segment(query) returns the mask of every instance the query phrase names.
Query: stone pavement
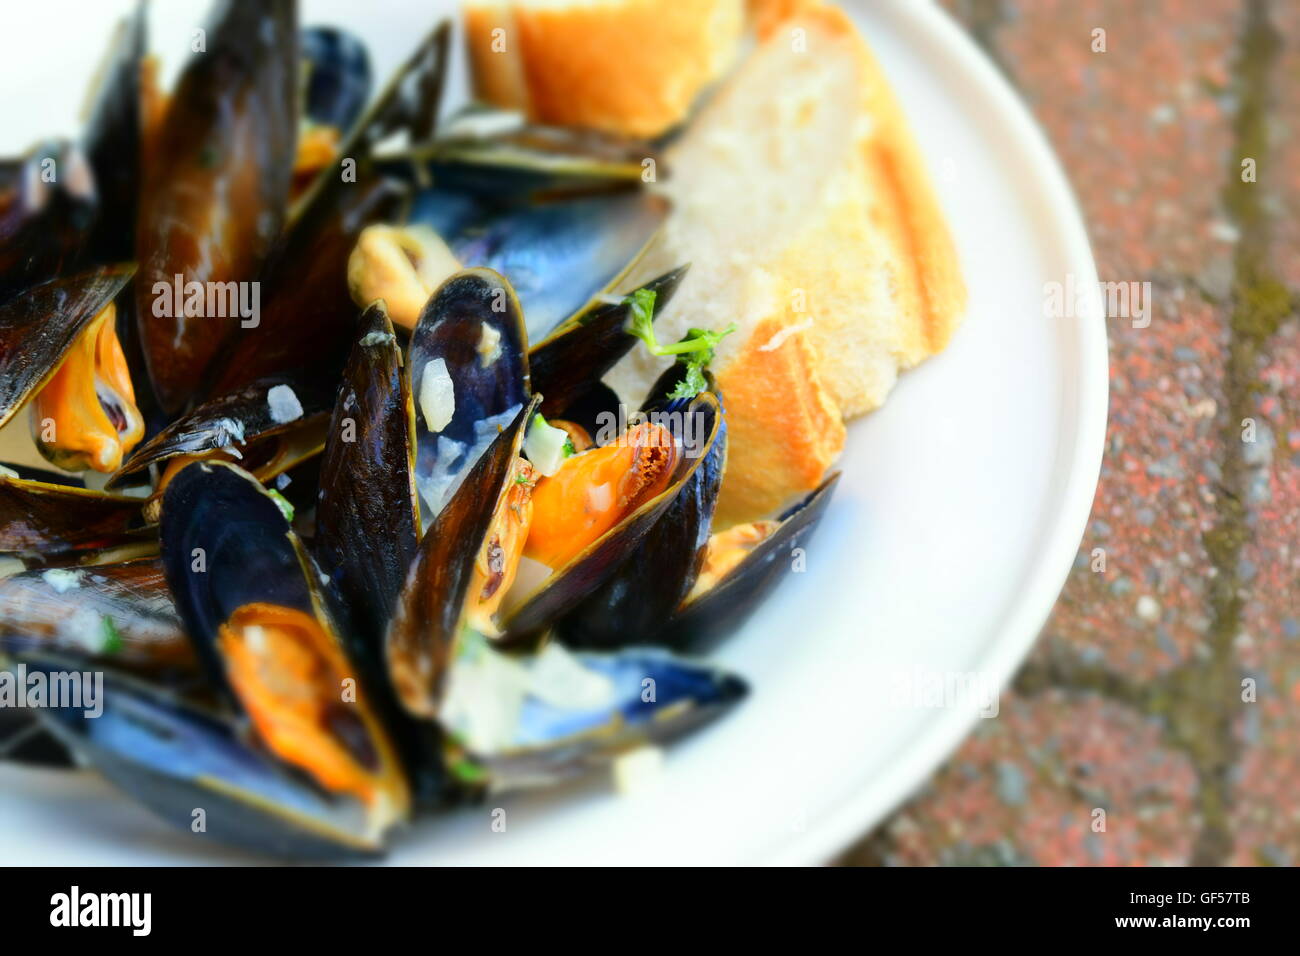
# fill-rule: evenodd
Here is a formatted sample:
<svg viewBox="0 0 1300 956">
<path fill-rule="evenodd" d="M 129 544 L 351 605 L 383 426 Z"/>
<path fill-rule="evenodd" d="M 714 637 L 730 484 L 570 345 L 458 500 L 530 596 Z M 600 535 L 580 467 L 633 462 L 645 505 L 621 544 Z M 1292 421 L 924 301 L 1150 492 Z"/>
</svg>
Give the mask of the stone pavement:
<svg viewBox="0 0 1300 956">
<path fill-rule="evenodd" d="M 1056 148 L 1082 203 L 1102 281 L 1151 282 L 1153 309 L 1149 328 L 1109 320 L 1111 408 L 1100 486 L 1076 565 L 1032 655 L 1003 699 L 1000 717 L 985 721 L 909 803 L 842 857 L 843 864 L 1300 865 L 1300 269 L 1300 3 L 1293 0 L 943 0 L 1019 89 Z"/>
</svg>

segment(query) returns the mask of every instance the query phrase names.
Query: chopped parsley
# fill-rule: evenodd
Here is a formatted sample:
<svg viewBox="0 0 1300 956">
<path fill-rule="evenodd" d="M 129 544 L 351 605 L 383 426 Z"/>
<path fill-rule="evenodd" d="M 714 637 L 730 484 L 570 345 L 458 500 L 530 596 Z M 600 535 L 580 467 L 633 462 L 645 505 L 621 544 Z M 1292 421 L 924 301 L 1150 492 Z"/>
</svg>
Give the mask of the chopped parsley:
<svg viewBox="0 0 1300 956">
<path fill-rule="evenodd" d="M 124 640 L 113 619 L 107 615 L 102 615 L 103 643 L 101 647 L 101 653 L 105 655 L 114 655 L 120 653 L 124 646 Z"/>
<path fill-rule="evenodd" d="M 655 334 L 653 325 L 656 291 L 642 288 L 634 291 L 626 300 L 630 307 L 630 317 L 627 329 L 629 333 L 641 339 L 651 353 L 658 356 L 675 356 L 678 363 L 684 366 L 684 377 L 667 396 L 671 399 L 691 398 L 708 387 L 702 371 L 713 360 L 717 343 L 738 328 L 734 322 L 721 331 L 693 328 L 677 343 L 670 345 L 660 345 Z"/>
<path fill-rule="evenodd" d="M 489 779 L 487 771 L 481 766 L 467 757 L 461 757 L 450 763 L 449 770 L 456 779 L 463 783 L 472 785 L 486 783 Z"/>
</svg>

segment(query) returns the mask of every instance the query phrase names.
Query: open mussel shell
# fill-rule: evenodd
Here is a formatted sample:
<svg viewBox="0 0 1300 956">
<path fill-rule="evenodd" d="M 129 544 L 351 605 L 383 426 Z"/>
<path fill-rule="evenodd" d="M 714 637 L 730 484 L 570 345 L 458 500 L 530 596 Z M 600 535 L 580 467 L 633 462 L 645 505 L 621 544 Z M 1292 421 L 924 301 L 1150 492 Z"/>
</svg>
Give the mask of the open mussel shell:
<svg viewBox="0 0 1300 956">
<path fill-rule="evenodd" d="M 404 135 L 409 144 L 418 144 L 431 140 L 436 129 L 448 72 L 451 36 L 451 21 L 443 19 L 427 36 L 390 79 L 385 88 L 358 123 L 355 147 L 368 153 L 379 143 L 396 134 Z"/>
<path fill-rule="evenodd" d="M 74 268 L 85 258 L 90 229 L 99 211 L 100 201 L 91 164 L 79 146 L 65 141 L 49 141 L 38 144 L 20 159 L 0 161 L 0 304 L 32 286 L 47 281 Z"/>
<path fill-rule="evenodd" d="M 671 480 L 662 492 L 646 501 L 561 567 L 556 569 L 530 594 L 523 598 L 507 615 L 502 625 L 506 645 L 518 647 L 536 644 L 547 628 L 577 606 L 638 551 L 645 537 L 662 518 L 684 488 L 690 484 L 698 470 L 708 462 L 714 445 L 725 433 L 721 408 L 715 395 L 706 391 L 695 397 L 681 413 L 681 420 L 689 423 L 689 442 L 678 457 Z"/>
<path fill-rule="evenodd" d="M 363 314 L 356 343 L 346 367 L 328 431 L 322 464 L 316 518 L 315 555 L 346 609 L 353 629 L 377 659 L 381 658 L 383 636 L 419 545 L 419 518 L 414 479 L 414 409 L 409 385 L 403 370 L 402 348 L 382 303 L 375 303 Z"/>
<path fill-rule="evenodd" d="M 826 510 L 841 474 L 836 471 L 805 498 L 780 516 L 780 524 L 737 565 L 712 587 L 687 601 L 660 630 L 653 643 L 693 654 L 704 653 L 712 649 L 724 638 L 736 632 L 778 585 L 781 578 L 798 565 L 798 550 L 806 548 Z"/>
<path fill-rule="evenodd" d="M 146 162 L 137 230 L 137 259 L 140 269 L 136 292 L 136 316 L 147 366 L 160 406 L 171 415 L 182 410 L 194 397 L 241 315 L 230 315 L 226 290 L 256 280 L 283 222 L 289 196 L 296 145 L 299 66 L 294 0 L 224 0 L 206 34 L 206 50 L 192 56 L 181 74 Z M 192 312 L 187 288 L 193 286 L 222 301 Z"/>
<path fill-rule="evenodd" d="M 497 434 L 426 531 L 415 560 L 411 566 L 386 637 L 386 655 L 390 680 L 408 713 L 427 719 L 436 719 L 444 687 L 446 671 L 466 624 L 475 561 L 488 535 L 498 501 L 507 493 L 513 462 L 517 458 L 527 425 L 537 407 L 536 397 L 518 411 L 511 422 Z"/>
<path fill-rule="evenodd" d="M 5 609 L 0 619 L 0 654 L 55 654 L 100 661 L 131 672 L 168 682 L 195 673 L 194 654 L 173 603 L 159 560 L 142 560 L 81 568 L 31 570 L 0 579 L 0 605 Z"/>
<path fill-rule="evenodd" d="M 494 201 L 504 200 L 521 201 L 636 188 L 649 179 L 648 169 L 657 177 L 660 158 L 649 144 L 588 130 L 523 123 L 517 113 L 475 106 L 449 117 L 437 139 L 400 152 L 387 153 L 378 160 L 382 167 L 423 187 L 435 185 L 447 191 L 478 194 Z"/>
<path fill-rule="evenodd" d="M 553 643 L 533 655 L 504 655 L 479 638 L 466 640 L 450 669 L 448 689 L 439 715 L 448 737 L 450 767 L 460 780 L 497 792 L 552 785 L 605 766 L 620 755 L 643 746 L 663 744 L 725 713 L 747 694 L 747 684 L 737 676 L 702 663 L 679 658 L 652 648 L 631 648 L 614 654 L 572 653 Z"/>
<path fill-rule="evenodd" d="M 143 501 L 137 497 L 115 495 L 75 486 L 15 478 L 0 474 L 0 552 L 32 553 L 47 561 L 74 554 L 85 555 L 139 542 L 144 524 L 141 515 Z"/>
<path fill-rule="evenodd" d="M 419 514 L 414 481 L 414 414 L 409 383 L 403 368 L 402 348 L 382 303 L 375 303 L 365 311 L 337 398 L 320 467 L 312 547 L 338 615 L 344 620 L 354 662 L 365 668 L 376 703 L 404 757 L 419 805 L 438 805 L 446 796 L 437 733 L 408 719 L 388 680 L 384 644 L 387 628 L 419 546 Z"/>
<path fill-rule="evenodd" d="M 0 426 L 4 425 L 55 373 L 68 351 L 96 317 L 111 304 L 131 278 L 135 269 L 129 265 L 99 268 L 68 277 L 49 280 L 27 289 L 0 306 Z"/>
<path fill-rule="evenodd" d="M 604 649 L 659 644 L 664 627 L 691 591 L 705 557 L 713 515 L 726 464 L 726 424 L 724 415 L 704 456 L 658 520 L 645 535 L 633 556 L 555 625 L 556 635 L 570 647 Z M 656 414 L 678 437 L 690 421 L 689 400 L 655 401 L 649 411 L 653 421 Z"/>
<path fill-rule="evenodd" d="M 627 331 L 631 308 L 631 297 L 624 297 L 615 302 L 598 302 L 571 317 L 547 337 L 532 346 L 528 355 L 533 389 L 544 397 L 541 410 L 547 418 L 575 419 L 568 412 L 572 407 L 589 405 L 595 393 L 608 391 L 601 383 L 601 379 L 639 340 Z M 656 293 L 656 314 L 662 314 L 664 307 L 678 287 L 688 268 L 683 266 L 648 282 L 643 288 Z M 608 405 L 608 399 L 601 395 L 601 405 Z"/>
<path fill-rule="evenodd" d="M 135 254 L 135 231 L 142 158 L 142 71 L 147 51 L 146 2 L 139 0 L 133 13 L 118 24 L 102 69 L 82 141 L 93 170 L 99 202 L 98 213 L 89 241 L 89 254 L 95 262 L 102 263 L 131 260 Z"/>
<path fill-rule="evenodd" d="M 379 855 L 383 850 L 383 838 L 363 812 L 287 769 L 243 733 L 240 727 L 225 716 L 180 701 L 166 691 L 108 670 L 103 680 L 102 713 L 91 718 L 84 710 L 69 707 L 43 708 L 38 715 L 45 726 L 86 764 L 174 827 L 264 856 L 301 861 L 322 861 Z M 28 673 L 39 670 L 51 676 L 79 668 L 76 663 L 52 658 L 23 660 Z"/>
<path fill-rule="evenodd" d="M 306 575 L 301 548 L 277 500 L 242 469 L 219 462 L 198 462 L 181 470 L 164 493 L 161 528 L 162 556 L 166 576 L 185 624 L 213 681 L 229 690 L 226 663 L 216 644 L 220 629 L 241 606 L 265 602 L 315 615 L 319 599 Z"/>
<path fill-rule="evenodd" d="M 409 814 L 409 788 L 394 745 L 371 700 L 364 667 L 353 662 L 325 604 L 318 572 L 288 523 L 280 501 L 243 470 L 221 462 L 198 462 L 183 468 L 169 484 L 163 498 L 161 533 L 163 562 L 169 586 L 201 662 L 237 713 L 244 714 L 251 732 L 284 763 L 311 777 L 342 801 L 354 802 L 376 830 L 386 829 Z"/>
<path fill-rule="evenodd" d="M 16 478 L 28 481 L 35 481 L 66 487 L 83 489 L 87 487 L 83 477 L 75 473 L 58 470 L 50 470 L 12 461 L 10 462 L 0 462 L 0 477 Z"/>
<path fill-rule="evenodd" d="M 200 457 L 218 452 L 232 453 L 250 471 L 255 471 L 264 481 L 320 451 L 323 444 L 323 428 L 331 407 L 331 389 L 322 383 L 308 390 L 295 379 L 273 376 L 250 383 L 199 407 L 160 432 L 138 450 L 109 481 L 109 487 L 124 484 L 128 478 L 154 465 L 161 465 L 176 457 Z"/>
<path fill-rule="evenodd" d="M 667 215 L 668 203 L 663 197 L 643 191 L 511 204 L 503 207 L 481 201 L 468 194 L 435 186 L 415 195 L 409 221 L 434 228 L 462 265 L 488 267 L 509 279 L 524 309 L 530 340 L 539 341 L 570 316 L 586 307 L 596 296 L 617 285 L 653 239 Z"/>
<path fill-rule="evenodd" d="M 368 54 L 364 45 L 356 36 L 346 31 L 330 27 L 311 27 L 300 31 L 300 48 L 306 74 L 304 111 L 304 118 L 312 123 L 345 131 L 349 130 L 361 115 L 369 98 L 372 81 L 372 73 Z"/>
<path fill-rule="evenodd" d="M 530 396 L 527 341 L 522 312 L 510 282 L 490 269 L 476 268 L 461 271 L 445 281 L 426 303 L 409 343 L 408 364 L 416 416 L 416 483 L 426 527 L 449 500 L 501 428 L 511 422 Z"/>
</svg>

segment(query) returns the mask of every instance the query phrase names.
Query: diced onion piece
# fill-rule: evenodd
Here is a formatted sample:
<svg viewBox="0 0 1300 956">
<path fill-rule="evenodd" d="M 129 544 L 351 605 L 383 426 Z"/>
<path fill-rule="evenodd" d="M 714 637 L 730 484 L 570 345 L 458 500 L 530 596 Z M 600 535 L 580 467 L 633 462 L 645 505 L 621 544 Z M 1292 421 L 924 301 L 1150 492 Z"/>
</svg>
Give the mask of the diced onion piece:
<svg viewBox="0 0 1300 956">
<path fill-rule="evenodd" d="M 534 416 L 525 438 L 523 449 L 529 460 L 542 475 L 549 477 L 557 473 L 567 456 L 565 445 L 569 440 L 568 433 L 563 429 L 554 427 L 546 423 L 543 417 L 539 414 Z"/>
<path fill-rule="evenodd" d="M 644 746 L 618 756 L 612 763 L 613 778 L 616 790 L 623 795 L 632 796 L 653 791 L 661 785 L 663 780 L 663 752 L 658 747 Z"/>
<path fill-rule="evenodd" d="M 272 421 L 277 424 L 284 424 L 295 421 L 303 416 L 303 409 L 301 403 L 291 387 L 285 384 L 279 384 L 274 386 L 268 391 L 267 398 L 269 413 Z"/>
<path fill-rule="evenodd" d="M 419 399 L 421 410 L 428 428 L 435 433 L 442 431 L 451 421 L 455 412 L 455 400 L 453 384 L 444 359 L 440 357 L 431 360 L 425 365 L 421 381 Z"/>
<path fill-rule="evenodd" d="M 477 351 L 480 358 L 481 366 L 485 368 L 493 364 L 502 355 L 501 338 L 500 331 L 488 323 L 484 321 L 481 325 L 481 333 Z"/>
</svg>

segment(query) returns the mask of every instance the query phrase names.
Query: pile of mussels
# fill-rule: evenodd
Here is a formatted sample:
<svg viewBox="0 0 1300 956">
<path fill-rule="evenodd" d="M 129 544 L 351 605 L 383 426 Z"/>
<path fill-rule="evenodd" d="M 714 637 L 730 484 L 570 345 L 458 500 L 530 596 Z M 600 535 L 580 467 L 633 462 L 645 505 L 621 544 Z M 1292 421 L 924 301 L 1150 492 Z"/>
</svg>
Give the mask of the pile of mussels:
<svg viewBox="0 0 1300 956">
<path fill-rule="evenodd" d="M 665 217 L 665 200 L 641 187 L 648 146 L 576 131 L 506 123 L 474 109 L 437 124 L 448 54 L 449 26 L 440 24 L 374 98 L 365 47 L 339 29 L 300 29 L 290 0 L 226 0 L 167 97 L 157 92 L 143 4 L 116 33 L 81 140 L 45 143 L 0 167 L 0 425 L 28 407 L 33 442 L 58 471 L 10 464 L 0 468 L 0 670 L 47 676 L 95 671 L 104 681 L 97 714 L 67 702 L 34 710 L 0 709 L 0 755 L 32 763 L 88 765 L 178 827 L 269 854 L 316 859 L 380 852 L 401 822 L 505 790 L 560 782 L 709 721 L 745 696 L 744 681 L 691 658 L 736 628 L 789 565 L 789 551 L 816 526 L 836 479 L 777 519 L 714 534 L 710 525 L 727 455 L 724 401 L 707 371 L 672 366 L 628 420 L 602 376 L 633 347 L 681 280 L 681 268 L 622 298 L 610 294 Z M 407 271 L 418 274 L 423 247 L 400 240 L 432 229 L 458 264 L 404 322 L 378 297 L 353 300 L 372 277 L 356 275 L 359 238 L 372 226 L 394 227 Z"/>
</svg>

